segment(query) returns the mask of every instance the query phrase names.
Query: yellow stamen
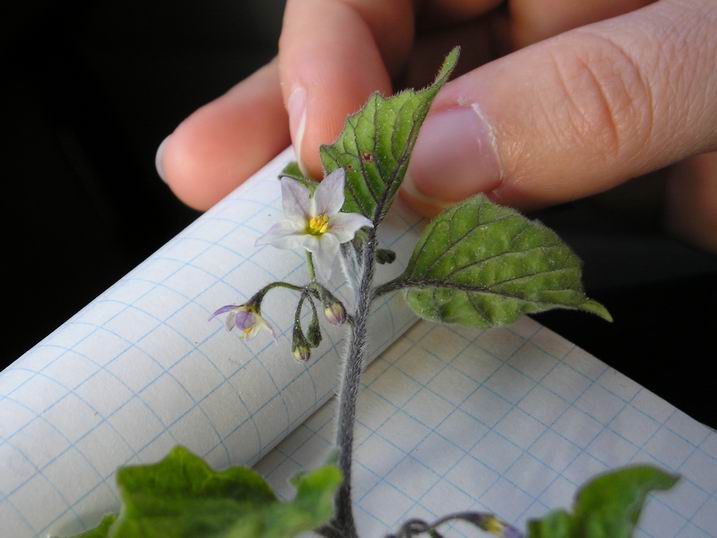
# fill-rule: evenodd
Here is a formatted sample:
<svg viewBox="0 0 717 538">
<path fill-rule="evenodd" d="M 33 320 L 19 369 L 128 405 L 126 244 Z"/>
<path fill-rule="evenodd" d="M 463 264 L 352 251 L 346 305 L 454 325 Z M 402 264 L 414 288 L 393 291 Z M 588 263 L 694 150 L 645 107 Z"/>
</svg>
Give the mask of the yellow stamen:
<svg viewBox="0 0 717 538">
<path fill-rule="evenodd" d="M 322 214 L 317 216 L 310 218 L 307 224 L 306 229 L 306 233 L 313 235 L 322 235 L 328 231 L 329 225 L 329 218 L 327 214 Z"/>
<path fill-rule="evenodd" d="M 490 534 L 497 536 L 502 536 L 503 534 L 504 526 L 499 520 L 494 517 L 489 517 L 485 523 L 483 529 Z"/>
</svg>

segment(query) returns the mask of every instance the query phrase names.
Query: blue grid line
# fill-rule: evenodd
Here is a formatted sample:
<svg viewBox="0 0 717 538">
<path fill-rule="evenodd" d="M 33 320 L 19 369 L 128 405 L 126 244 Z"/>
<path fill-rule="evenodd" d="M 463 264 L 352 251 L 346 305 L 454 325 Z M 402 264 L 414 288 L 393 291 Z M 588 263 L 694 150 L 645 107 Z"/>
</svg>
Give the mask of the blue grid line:
<svg viewBox="0 0 717 538">
<path fill-rule="evenodd" d="M 36 374 L 38 373 L 42 373 L 46 368 L 52 364 L 54 364 L 57 360 L 61 359 L 64 354 L 68 351 L 69 351 L 69 348 L 61 354 L 52 361 L 49 363 L 44 365 L 41 370 L 40 372 L 35 372 Z M 84 337 L 84 338 L 74 344 L 76 345 L 83 341 L 84 339 L 88 338 L 97 331 L 99 327 L 95 327 L 95 329 Z M 16 391 L 18 390 L 28 382 L 28 380 L 26 380 L 16 387 L 10 392 L 8 396 L 12 394 Z M 181 270 L 184 266 L 185 265 L 182 265 L 174 271 L 174 272 L 164 278 L 169 278 Z M 121 314 L 124 310 L 121 311 L 116 313 L 112 317 L 105 321 L 105 324 L 112 320 L 112 319 Z M 145 293 L 135 300 L 139 300 L 140 299 L 147 294 L 151 292 L 154 288 L 149 288 L 149 289 L 145 291 Z M 105 365 L 103 369 L 104 369 L 113 361 L 111 361 Z M 235 230 L 230 230 L 226 235 L 233 232 Z M 200 256 L 203 253 L 201 252 L 194 257 Z M 30 422 L 34 421 L 37 417 L 36 415 Z M 210 245 L 204 250 L 208 250 L 211 246 L 211 243 Z M 131 446 L 127 443 L 131 450 L 133 450 Z M 112 372 L 107 372 L 111 375 L 112 375 Z M 122 436 L 118 434 L 121 439 L 123 437 Z M 3 399 L 5 399 L 5 395 L 3 395 Z M 7 443 L 7 439 L 3 441 Z M 153 330 L 157 327 L 153 327 L 153 329 L 151 330 Z M 132 393 L 135 391 L 129 391 Z M 75 444 L 71 444 L 72 447 Z M 170 315 L 167 319 L 169 319 Z M 42 477 L 46 479 L 44 476 Z M 67 503 L 65 499 L 66 505 Z M 127 350 L 122 350 L 125 351 Z M 67 396 L 66 394 L 65 397 Z M 80 399 L 83 400 L 85 399 Z M 159 421 L 162 422 L 164 421 Z"/>
<path fill-rule="evenodd" d="M 584 453 L 604 465 L 606 465 L 606 463 L 594 455 L 586 451 L 597 437 L 605 431 L 609 431 L 627 442 L 635 448 L 636 452 L 645 446 L 649 439 L 643 442 L 642 446 L 632 443 L 618 432 L 613 430 L 610 426 L 623 409 L 621 409 L 605 424 L 598 422 L 602 428 L 595 434 L 589 442 L 584 443 L 585 449 L 583 449 L 572 441 L 543 422 L 536 417 L 529 414 L 528 415 L 542 425 L 543 429 L 541 433 L 530 445 L 527 449 L 523 449 L 504 436 L 493 427 L 488 426 L 486 431 L 491 431 L 519 449 L 519 454 L 527 455 L 532 459 L 542 465 L 546 465 L 530 453 L 531 448 L 537 443 L 545 432 L 549 431 L 561 438 L 576 449 L 576 455 L 563 468 L 568 469 L 571 463 L 578 458 Z M 416 459 L 413 454 L 415 449 L 407 452 L 382 434 L 380 430 L 381 426 L 391 419 L 400 409 L 406 412 L 405 405 L 401 406 L 397 406 L 387 399 L 383 398 L 386 404 L 394 410 L 383 423 L 374 428 L 370 428 L 365 424 L 361 424 L 366 428 L 374 435 L 381 439 L 385 442 L 399 450 L 403 455 L 392 469 L 387 470 L 384 476 L 377 476 L 370 469 L 366 469 L 379 480 L 361 497 L 365 498 L 377 487 L 382 483 L 404 495 L 408 494 L 385 480 L 385 479 L 397 465 L 400 465 L 408 456 L 428 470 L 429 468 L 420 459 Z M 408 402 L 423 390 L 427 390 L 437 396 L 442 397 L 426 385 L 443 372 L 447 367 L 452 367 L 452 363 L 458 355 L 462 354 L 465 350 L 465 348 L 456 353 L 456 356 L 447 361 L 443 361 L 442 367 L 434 372 L 429 380 L 423 383 L 410 375 L 410 372 L 406 372 L 398 365 L 400 357 L 394 359 L 393 362 L 374 379 L 372 379 L 364 389 L 372 392 L 378 396 L 383 396 L 372 389 L 372 385 L 384 374 L 393 368 L 409 376 L 415 382 L 419 385 L 419 389 L 406 401 Z M 554 468 L 545 466 L 554 474 L 553 480 L 545 485 L 540 492 L 534 495 L 524 490 L 519 486 L 508 479 L 505 475 L 520 459 L 519 455 L 502 474 L 499 471 L 496 483 L 501 478 L 526 495 L 531 501 L 524 510 L 523 514 L 532 509 L 536 503 L 540 506 L 544 506 L 544 503 L 539 498 L 550 488 L 553 483 L 561 478 L 574 486 L 578 486 L 575 482 L 567 478 L 562 471 L 558 472 Z M 434 434 L 449 442 L 452 441 L 441 434 L 438 430 L 456 411 L 462 407 L 462 403 L 456 405 L 444 398 L 445 401 L 451 406 L 452 410 L 436 427 L 428 427 L 428 433 L 418 442 L 417 447 L 429 436 Z M 547 390 L 551 390 L 540 383 L 546 377 L 556 368 L 562 363 L 574 370 L 571 364 L 563 362 L 575 346 L 570 346 L 559 358 L 545 350 L 542 351 L 558 360 L 555 364 L 542 375 L 538 381 L 533 383 L 533 387 L 540 385 Z M 551 424 L 555 424 L 565 412 L 574 407 L 574 405 L 582 396 L 587 391 L 596 384 L 601 385 L 598 379 L 585 378 L 589 381 L 582 391 L 573 400 L 572 404 L 566 406 L 564 410 L 552 420 Z M 459 446 L 452 443 L 459 451 L 461 455 L 451 468 L 454 468 L 465 455 L 469 456 L 480 465 L 484 466 L 488 465 L 475 457 L 471 452 L 475 446 L 479 443 L 483 436 L 476 438 L 472 446 L 466 450 Z M 675 510 L 658 496 L 654 498 L 653 502 L 657 502 L 663 505 L 668 510 L 676 515 L 680 520 L 684 520 L 683 528 L 689 524 L 689 519 Z M 514 369 L 512 365 L 508 364 L 511 358 L 523 348 L 530 340 L 530 338 L 524 338 L 523 344 L 515 349 L 509 356 L 504 359 L 497 358 L 501 364 L 509 366 Z M 530 390 L 524 395 L 513 403 L 505 400 L 509 407 L 503 416 L 508 414 L 517 407 L 521 413 L 526 413 L 518 406 L 530 392 Z M 431 512 L 419 499 L 414 501 L 413 505 L 409 507 L 402 517 L 415 508 L 420 507 Z M 449 480 L 452 485 L 465 494 L 471 496 L 470 493 L 465 491 L 458 485 Z M 490 380 L 490 379 L 500 367 L 497 367 L 490 376 L 487 376 L 480 385 L 482 385 Z M 415 347 L 418 343 L 412 340 L 410 335 L 406 335 L 403 339 L 410 340 Z M 631 401 L 635 399 L 641 391 L 639 389 L 634 393 L 630 399 Z M 486 386 L 484 388 L 500 398 L 493 390 Z M 560 401 L 566 402 L 565 398 L 551 391 L 560 398 Z M 424 347 L 422 350 L 435 355 L 431 350 Z M 484 492 L 488 492 L 494 484 L 484 488 Z M 419 342 L 428 336 L 429 332 L 421 336 Z M 366 439 L 357 447 L 359 451 L 361 446 L 369 438 L 368 434 Z M 627 402 L 617 394 L 612 394 L 621 399 L 625 405 Z M 466 397 L 463 401 L 464 403 L 478 388 Z M 472 415 L 473 419 L 483 423 L 478 417 Z M 404 356 L 410 353 L 411 349 L 404 351 Z M 431 491 L 427 492 L 421 498 L 427 497 Z M 298 445 L 294 450 L 299 450 L 302 445 Z M 306 439 L 303 444 L 309 443 L 310 439 Z M 709 502 L 710 498 L 709 494 L 705 502 Z M 464 338 L 466 337 L 458 333 L 455 334 Z M 482 349 L 490 354 L 490 350 Z M 361 502 L 361 499 L 357 499 L 357 504 Z M 650 535 L 643 530 L 643 533 L 648 536 Z M 501 419 L 499 419 L 496 425 L 500 424 Z M 634 409 L 641 412 L 640 410 L 631 406 Z M 661 426 L 665 428 L 664 423 L 666 419 Z M 408 493 L 409 498 L 411 498 L 409 491 Z M 380 523 L 385 526 L 385 522 Z M 517 371 L 523 376 L 522 372 Z M 412 417 L 419 420 L 418 417 Z M 655 418 L 650 417 L 652 421 Z M 522 513 L 519 517 L 523 517 Z M 450 473 L 450 470 L 445 473 Z"/>
<path fill-rule="evenodd" d="M 253 227 L 247 224 L 247 221 L 238 222 L 223 216 L 230 209 L 237 205 L 246 208 L 248 202 L 258 206 L 258 210 L 249 217 L 250 221 L 254 216 L 258 215 L 268 208 L 274 212 L 274 207 L 267 206 L 265 201 L 255 200 L 250 200 L 244 196 L 240 199 L 231 198 L 221 203 L 215 212 L 218 216 L 210 215 L 194 223 L 184 232 L 184 236 L 180 236 L 158 251 L 150 261 L 163 261 L 180 264 L 174 271 L 162 277 L 163 282 L 159 283 L 146 279 L 148 283 L 152 284 L 150 288 L 140 295 L 136 297 L 131 301 L 121 310 L 106 320 L 101 324 L 103 328 L 115 318 L 124 312 L 133 308 L 147 316 L 155 321 L 159 319 L 131 303 L 137 302 L 157 288 L 162 287 L 169 289 L 178 294 L 185 299 L 186 304 L 164 320 L 160 320 L 160 323 L 154 326 L 150 332 L 142 336 L 135 344 L 139 344 L 142 339 L 148 336 L 157 328 L 163 325 L 171 330 L 175 329 L 171 325 L 167 323 L 173 316 L 191 303 L 195 304 L 205 311 L 208 309 L 196 301 L 201 295 L 208 291 L 215 285 L 220 282 L 229 287 L 235 290 L 241 295 L 245 295 L 229 282 L 224 279 L 248 261 L 252 267 L 258 267 L 267 274 L 272 272 L 262 265 L 257 263 L 252 259 L 238 253 L 236 250 L 221 243 L 224 238 L 230 237 L 240 229 L 247 230 L 256 233 L 258 232 Z M 196 401 L 189 392 L 187 388 L 175 378 L 173 378 L 177 384 L 179 384 L 193 403 L 185 413 L 177 418 L 168 425 L 165 425 L 164 421 L 156 417 L 165 428 L 157 434 L 155 438 L 151 440 L 143 447 L 136 451 L 141 453 L 155 442 L 155 440 L 167 433 L 171 435 L 170 428 L 179 423 L 189 413 L 194 411 L 198 405 L 199 411 L 206 414 L 201 406 L 202 402 L 221 386 L 228 382 L 234 389 L 235 394 L 239 397 L 242 404 L 245 408 L 248 416 L 243 420 L 241 425 L 231 432 L 223 437 L 218 433 L 213 423 L 211 425 L 219 441 L 205 453 L 210 454 L 220 446 L 224 446 L 225 457 L 229 458 L 228 449 L 222 442 L 238 430 L 238 428 L 245 424 L 250 420 L 253 420 L 255 414 L 260 412 L 265 407 L 271 404 L 277 397 L 281 398 L 287 418 L 286 426 L 282 432 L 275 433 L 273 439 L 263 442 L 261 439 L 261 430 L 254 421 L 254 426 L 260 447 L 260 452 L 254 457 L 256 458 L 270 449 L 275 441 L 279 441 L 290 431 L 292 427 L 301 423 L 304 417 L 308 416 L 312 410 L 318 409 L 321 405 L 322 400 L 329 397 L 333 390 L 331 389 L 318 396 L 316 381 L 312 372 L 317 371 L 313 368 L 326 368 L 322 365 L 326 364 L 330 359 L 331 352 L 341 345 L 343 338 L 336 341 L 331 337 L 330 339 L 331 345 L 328 350 L 317 359 L 312 362 L 311 368 L 306 368 L 296 374 L 294 378 L 285 383 L 283 387 L 279 387 L 277 381 L 260 359 L 259 366 L 263 368 L 271 383 L 275 387 L 276 391 L 272 397 L 266 401 L 252 413 L 248 406 L 241 397 L 236 386 L 232 385 L 230 380 L 250 364 L 257 360 L 259 356 L 268 346 L 264 346 L 259 349 L 253 349 L 248 347 L 244 343 L 244 349 L 250 352 L 251 358 L 229 375 L 224 375 L 220 369 L 209 358 L 201 348 L 206 342 L 220 334 L 221 329 L 212 332 L 204 337 L 201 342 L 194 342 L 188 341 L 189 346 L 189 350 L 169 366 L 165 369 L 160 365 L 162 372 L 157 379 L 164 377 L 165 373 L 174 366 L 183 360 L 187 356 L 192 353 L 197 352 L 204 356 L 204 360 L 208 360 L 223 379 L 221 383 L 215 387 L 206 395 L 202 398 Z M 314 387 L 314 402 L 295 419 L 293 424 L 290 424 L 291 420 L 288 412 L 287 403 L 282 393 L 289 385 L 297 381 L 306 374 Z M 212 280 L 212 284 L 192 298 L 189 298 L 178 290 L 163 284 L 186 267 L 190 267 L 194 270 L 200 271 Z M 221 276 L 193 262 L 200 257 L 206 255 L 215 245 L 239 257 L 241 261 L 234 267 Z M 590 442 L 586 445 L 586 449 L 582 449 L 574 443 L 557 432 L 530 413 L 526 414 L 534 419 L 544 428 L 543 435 L 545 431 L 550 431 L 562 438 L 571 446 L 576 446 L 578 455 L 573 460 L 580 456 L 580 454 L 585 452 L 596 461 L 600 462 L 600 459 L 587 452 L 588 449 L 596 438 L 604 432 L 608 431 L 627 442 L 630 446 L 634 446 L 638 451 L 646 445 L 649 440 L 643 442 L 641 447 L 624 438 L 620 433 L 611 428 L 612 423 L 622 410 L 619 410 L 612 419 L 605 424 L 599 421 L 600 429 Z M 211 227 L 211 220 L 222 221 L 234 226 L 214 242 L 202 237 L 191 237 L 192 231 L 201 228 L 203 232 L 206 227 Z M 186 241 L 194 241 L 200 244 L 206 244 L 205 248 L 194 255 L 187 260 L 182 260 L 171 257 L 172 253 L 167 251 Z M 426 385 L 429 383 L 444 371 L 449 368 L 457 371 L 453 365 L 455 358 L 442 364 L 440 369 L 434 372 L 430 379 L 423 383 L 418 383 L 419 387 L 416 394 L 413 394 L 409 399 L 416 397 L 417 393 L 425 389 L 441 399 L 441 395 L 436 393 L 434 389 Z M 571 348 L 570 348 L 562 354 L 560 358 L 555 356 L 551 351 L 543 350 L 547 355 L 552 357 L 558 361 L 537 381 L 535 379 L 529 378 L 533 387 L 539 385 L 559 397 L 560 401 L 567 402 L 565 398 L 542 385 L 541 382 L 557 365 L 563 363 L 563 359 L 569 353 Z M 403 221 L 399 235 L 392 238 L 392 241 L 386 246 L 391 246 L 396 243 L 407 233 L 413 232 L 420 224 L 420 222 L 410 223 L 400 214 L 397 219 Z M 433 433 L 448 442 L 452 442 L 436 430 L 456 413 L 461 404 L 457 406 L 451 402 L 447 402 L 450 406 L 451 411 L 443 419 L 440 423 L 433 428 L 428 428 L 429 431 L 419 444 L 427 437 Z M 602 385 L 599 379 L 589 379 L 589 382 L 581 394 L 576 397 L 572 404 L 567 406 L 557 418 L 554 418 L 550 424 L 554 424 L 565 412 L 573 406 L 578 399 L 595 384 L 612 393 L 609 387 Z M 142 265 L 123 278 L 113 290 L 120 290 L 121 286 L 140 280 Z M 393 411 L 386 420 L 390 420 L 391 417 L 397 413 L 396 406 L 386 399 L 376 390 L 374 390 L 372 386 L 383 373 L 368 383 L 364 390 L 368 390 L 374 393 L 388 403 Z M 506 479 L 506 481 L 527 495 L 533 502 L 528 504 L 526 510 L 530 510 L 536 503 L 541 506 L 545 506 L 537 497 L 542 496 L 546 488 L 536 496 L 529 494 L 516 485 Z M 136 393 L 130 389 L 129 390 L 132 395 L 123 405 L 103 420 L 109 419 L 115 413 L 130 401 L 136 397 L 141 401 L 144 406 L 149 405 L 138 396 L 143 391 L 156 380 L 156 378 Z M 501 365 L 506 366 L 514 372 L 524 375 L 511 364 L 507 364 L 510 359 L 523 347 L 519 346 L 509 356 L 504 359 L 498 358 Z M 529 393 L 529 391 L 514 402 L 507 402 L 508 406 L 507 414 L 514 411 L 517 406 L 520 413 L 525 413 L 519 406 Z M 687 462 L 691 456 L 699 450 L 701 454 L 705 454 L 714 460 L 713 456 L 707 453 L 699 446 L 698 446 L 686 439 L 684 440 L 693 448 L 688 456 L 685 457 L 683 464 Z M 471 454 L 470 452 L 480 440 L 479 438 L 467 451 L 456 445 L 462 458 L 464 454 L 469 453 L 472 459 L 482 466 L 486 466 L 486 464 Z M 92 332 L 84 336 L 73 344 L 67 347 L 61 356 L 75 346 L 76 346 L 94 334 L 99 330 L 99 326 L 95 326 Z M 395 312 L 388 303 L 382 306 L 387 306 L 386 311 L 391 325 L 394 331 L 396 331 L 396 321 L 394 317 Z M 660 425 L 653 436 L 659 431 L 664 428 L 670 431 L 681 438 L 684 438 L 665 424 L 669 418 L 665 420 L 657 421 Z M 486 431 L 493 431 L 497 435 L 516 446 L 512 441 L 499 432 L 493 429 L 504 419 L 502 418 L 492 427 L 488 427 Z M 396 445 L 384 437 L 381 433 L 377 431 L 383 424 L 377 426 L 376 430 L 368 428 L 369 432 L 373 432 L 373 434 L 394 446 Z M 398 359 L 396 359 L 393 364 L 390 364 L 386 372 L 392 367 L 405 374 L 411 376 L 405 372 L 398 364 Z M 110 366 L 117 357 L 131 349 L 131 347 L 122 350 L 116 357 L 102 367 L 103 370 Z M 523 341 L 524 347 L 526 341 L 530 340 L 540 329 L 538 325 L 534 333 L 528 337 L 518 335 Z M 421 341 L 429 335 L 430 330 L 418 338 L 418 342 L 412 341 L 410 337 L 406 337 L 415 345 L 419 345 Z M 618 394 L 612 394 L 623 402 L 622 409 L 625 409 L 629 403 Z M 468 341 L 467 347 L 471 345 L 470 338 L 454 330 L 455 334 Z M 41 368 L 42 372 L 52 364 L 57 361 L 60 357 L 56 357 Z M 358 509 L 364 514 L 370 515 L 375 521 L 385 525 L 385 524 L 362 508 Z M 561 476 L 570 483 L 572 483 L 560 473 L 551 468 L 551 471 L 555 472 L 555 476 L 554 480 L 558 480 Z M 14 388 L 12 392 L 16 391 L 30 380 L 24 379 Z M 520 449 L 522 454 L 529 454 L 530 449 L 540 437 L 540 435 L 526 450 Z M 145 354 L 158 363 L 158 361 L 147 350 L 137 347 Z M 491 375 L 485 378 L 480 384 L 480 386 L 489 381 L 492 376 L 496 374 L 497 368 Z M 501 395 L 496 393 L 490 387 L 486 386 L 484 388 L 494 395 L 502 399 Z M 384 477 L 375 476 L 380 480 L 367 491 L 370 491 L 381 483 Z M 404 494 L 401 489 L 394 486 L 389 482 L 384 482 L 393 489 Z M 564 364 L 582 376 L 583 374 L 574 368 L 572 364 L 564 363 Z M 98 299 L 102 301 L 111 301 L 106 294 Z M 466 396 L 464 403 L 479 387 L 479 386 Z M 631 408 L 649 417 L 635 406 L 630 405 Z M 425 467 L 425 463 L 416 456 L 415 460 Z M 289 274 L 293 274 L 300 269 L 295 266 Z M 452 486 L 462 491 L 458 485 L 448 481 Z M 408 455 L 399 447 L 396 448 L 404 454 L 403 459 Z M 100 487 L 105 482 L 99 482 L 93 490 Z M 705 502 L 709 502 L 712 497 L 708 493 Z M 638 389 L 638 392 L 632 396 L 631 400 L 634 400 L 640 392 Z M 419 501 L 414 501 L 413 507 L 420 506 Z M 6 399 L 4 395 L 0 395 L 0 403 Z M 423 350 L 436 356 L 434 352 L 428 349 Z M 263 250 L 256 249 L 255 254 L 260 254 Z M 539 459 L 536 458 L 531 454 L 532 459 L 541 463 Z M 118 335 L 116 336 L 123 341 L 129 341 Z M 281 335 L 286 336 L 287 330 L 283 330 Z M 73 323 L 79 325 L 80 323 L 73 318 Z M 28 424 L 38 417 L 34 416 L 28 423 Z M 477 417 L 473 416 L 473 419 L 482 422 Z M 700 491 L 705 492 L 695 484 L 694 485 Z M 591 416 L 587 411 L 580 411 L 587 414 L 587 416 Z M 113 375 L 111 371 L 105 370 L 108 374 Z M 68 396 L 66 393 L 59 401 Z M 0 440 L 0 446 L 2 446 L 4 440 Z M 493 484 L 484 491 L 489 491 Z M 361 470 L 372 472 L 367 468 Z M 80 501 L 77 501 L 72 507 L 76 506 Z M 423 509 L 428 510 L 427 506 L 422 506 Z M 122 300 L 116 303 L 125 304 Z M 127 443 L 131 450 L 135 449 Z M 679 514 L 668 506 L 674 513 Z M 10 498 L 6 500 L 10 505 Z M 65 346 L 56 346 L 61 349 Z M 135 457 L 131 455 L 130 460 Z M 407 453 L 412 454 L 413 450 Z M 279 198 L 274 198 L 274 202 Z M 461 371 L 460 375 L 465 375 Z M 489 353 L 490 351 L 483 349 Z M 419 382 L 415 378 L 414 381 Z M 453 466 L 457 465 L 457 461 Z M 86 495 L 90 495 L 89 491 Z"/>
</svg>

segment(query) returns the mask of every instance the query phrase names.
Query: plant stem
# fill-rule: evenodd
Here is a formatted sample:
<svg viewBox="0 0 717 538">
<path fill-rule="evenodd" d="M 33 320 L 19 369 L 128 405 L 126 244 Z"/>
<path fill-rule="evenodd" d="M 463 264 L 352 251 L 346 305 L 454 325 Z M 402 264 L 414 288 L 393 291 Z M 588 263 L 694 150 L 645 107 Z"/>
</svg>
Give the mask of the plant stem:
<svg viewBox="0 0 717 538">
<path fill-rule="evenodd" d="M 295 291 L 304 292 L 305 287 L 296 285 L 281 281 L 277 281 L 269 284 L 265 286 L 258 291 L 254 295 L 248 302 L 260 302 L 266 294 L 271 290 L 275 288 L 283 288 Z"/>
<path fill-rule="evenodd" d="M 406 286 L 406 282 L 402 276 L 378 286 L 373 290 L 373 298 L 377 298 L 381 296 L 403 288 Z"/>
<path fill-rule="evenodd" d="M 315 282 L 316 280 L 316 273 L 312 253 L 308 251 L 306 251 L 306 255 L 308 270 L 311 282 Z"/>
<path fill-rule="evenodd" d="M 359 286 L 356 292 L 356 307 L 353 319 L 350 345 L 345 360 L 341 387 L 339 393 L 339 402 L 337 431 L 338 463 L 343 475 L 343 481 L 336 498 L 336 516 L 331 525 L 343 538 L 358 538 L 353 517 L 351 494 L 351 469 L 357 401 L 362 370 L 366 349 L 368 317 L 372 299 L 372 286 L 374 277 L 376 240 L 375 230 L 371 229 L 364 244 L 363 255 L 363 266 Z"/>
</svg>

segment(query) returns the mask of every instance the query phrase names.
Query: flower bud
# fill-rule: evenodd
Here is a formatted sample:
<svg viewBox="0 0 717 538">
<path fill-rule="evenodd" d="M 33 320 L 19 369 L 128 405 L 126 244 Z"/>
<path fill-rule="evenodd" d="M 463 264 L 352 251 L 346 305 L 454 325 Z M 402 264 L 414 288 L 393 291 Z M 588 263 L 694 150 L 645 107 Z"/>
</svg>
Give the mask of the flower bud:
<svg viewBox="0 0 717 538">
<path fill-rule="evenodd" d="M 297 361 L 305 362 L 308 361 L 311 355 L 311 349 L 309 343 L 308 343 L 301 327 L 300 321 L 297 317 L 295 320 L 293 331 L 292 346 L 291 350 L 294 357 Z"/>
<path fill-rule="evenodd" d="M 321 344 L 322 337 L 319 324 L 317 318 L 314 318 L 307 332 L 306 338 L 311 347 L 317 347 Z"/>
<path fill-rule="evenodd" d="M 292 354 L 294 358 L 298 361 L 303 362 L 307 362 L 311 356 L 311 352 L 310 348 L 308 344 L 300 344 L 292 346 Z"/>
<path fill-rule="evenodd" d="M 341 325 L 345 322 L 347 318 L 347 314 L 345 308 L 341 303 L 336 301 L 329 304 L 325 306 L 324 313 L 327 320 L 330 323 L 337 326 Z"/>
<path fill-rule="evenodd" d="M 382 264 L 390 264 L 394 262 L 396 258 L 396 254 L 394 251 L 387 249 L 377 249 L 376 254 L 376 259 L 377 263 Z"/>
</svg>

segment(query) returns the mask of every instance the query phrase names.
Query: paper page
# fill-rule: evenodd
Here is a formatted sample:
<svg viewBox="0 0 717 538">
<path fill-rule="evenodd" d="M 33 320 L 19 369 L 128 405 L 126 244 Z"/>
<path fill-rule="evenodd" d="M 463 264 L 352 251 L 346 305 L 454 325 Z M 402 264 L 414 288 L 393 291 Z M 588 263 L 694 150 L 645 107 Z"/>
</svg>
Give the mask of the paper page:
<svg viewBox="0 0 717 538">
<path fill-rule="evenodd" d="M 528 518 L 542 516 L 552 509 L 570 506 L 577 487 L 594 474 L 629 463 L 648 462 L 683 476 L 674 490 L 650 498 L 637 537 L 702 538 L 717 535 L 717 434 L 628 378 L 526 316 L 510 327 L 481 331 L 419 322 L 367 369 L 360 398 L 353 485 L 356 516 L 361 537 L 376 538 L 398 530 L 399 525 L 412 517 L 431 522 L 454 511 L 471 510 L 492 512 L 523 530 Z M 301 469 L 319 467 L 333 441 L 335 400 L 330 401 L 255 466 L 284 497 L 294 495 L 286 479 Z M 461 524 L 445 531 L 445 536 L 477 537 L 480 532 Z"/>
<path fill-rule="evenodd" d="M 18 538 L 56 534 L 72 534 L 97 524 L 102 514 L 119 509 L 113 476 L 118 466 L 157 461 L 177 444 L 184 445 L 218 468 L 254 463 L 322 405 L 334 392 L 338 378 L 338 364 L 345 328 L 333 328 L 324 322 L 324 341 L 307 364 L 298 364 L 290 355 L 291 331 L 296 300 L 288 290 L 272 290 L 263 303 L 263 314 L 279 335 L 275 344 L 265 332 L 246 342 L 225 330 L 222 318 L 208 322 L 209 314 L 224 304 L 241 304 L 269 281 L 284 280 L 300 284 L 308 281 L 303 254 L 253 244 L 281 215 L 280 185 L 276 176 L 293 155 L 287 151 L 0 374 L 0 536 Z M 398 252 L 398 262 L 380 267 L 380 279 L 399 274 L 418 236 L 419 219 L 398 206 L 380 232 L 381 244 Z M 379 302 L 371 321 L 372 343 L 368 357 L 374 357 L 415 321 L 399 298 Z M 348 300 L 346 285 L 335 285 L 337 295 Z"/>
</svg>

